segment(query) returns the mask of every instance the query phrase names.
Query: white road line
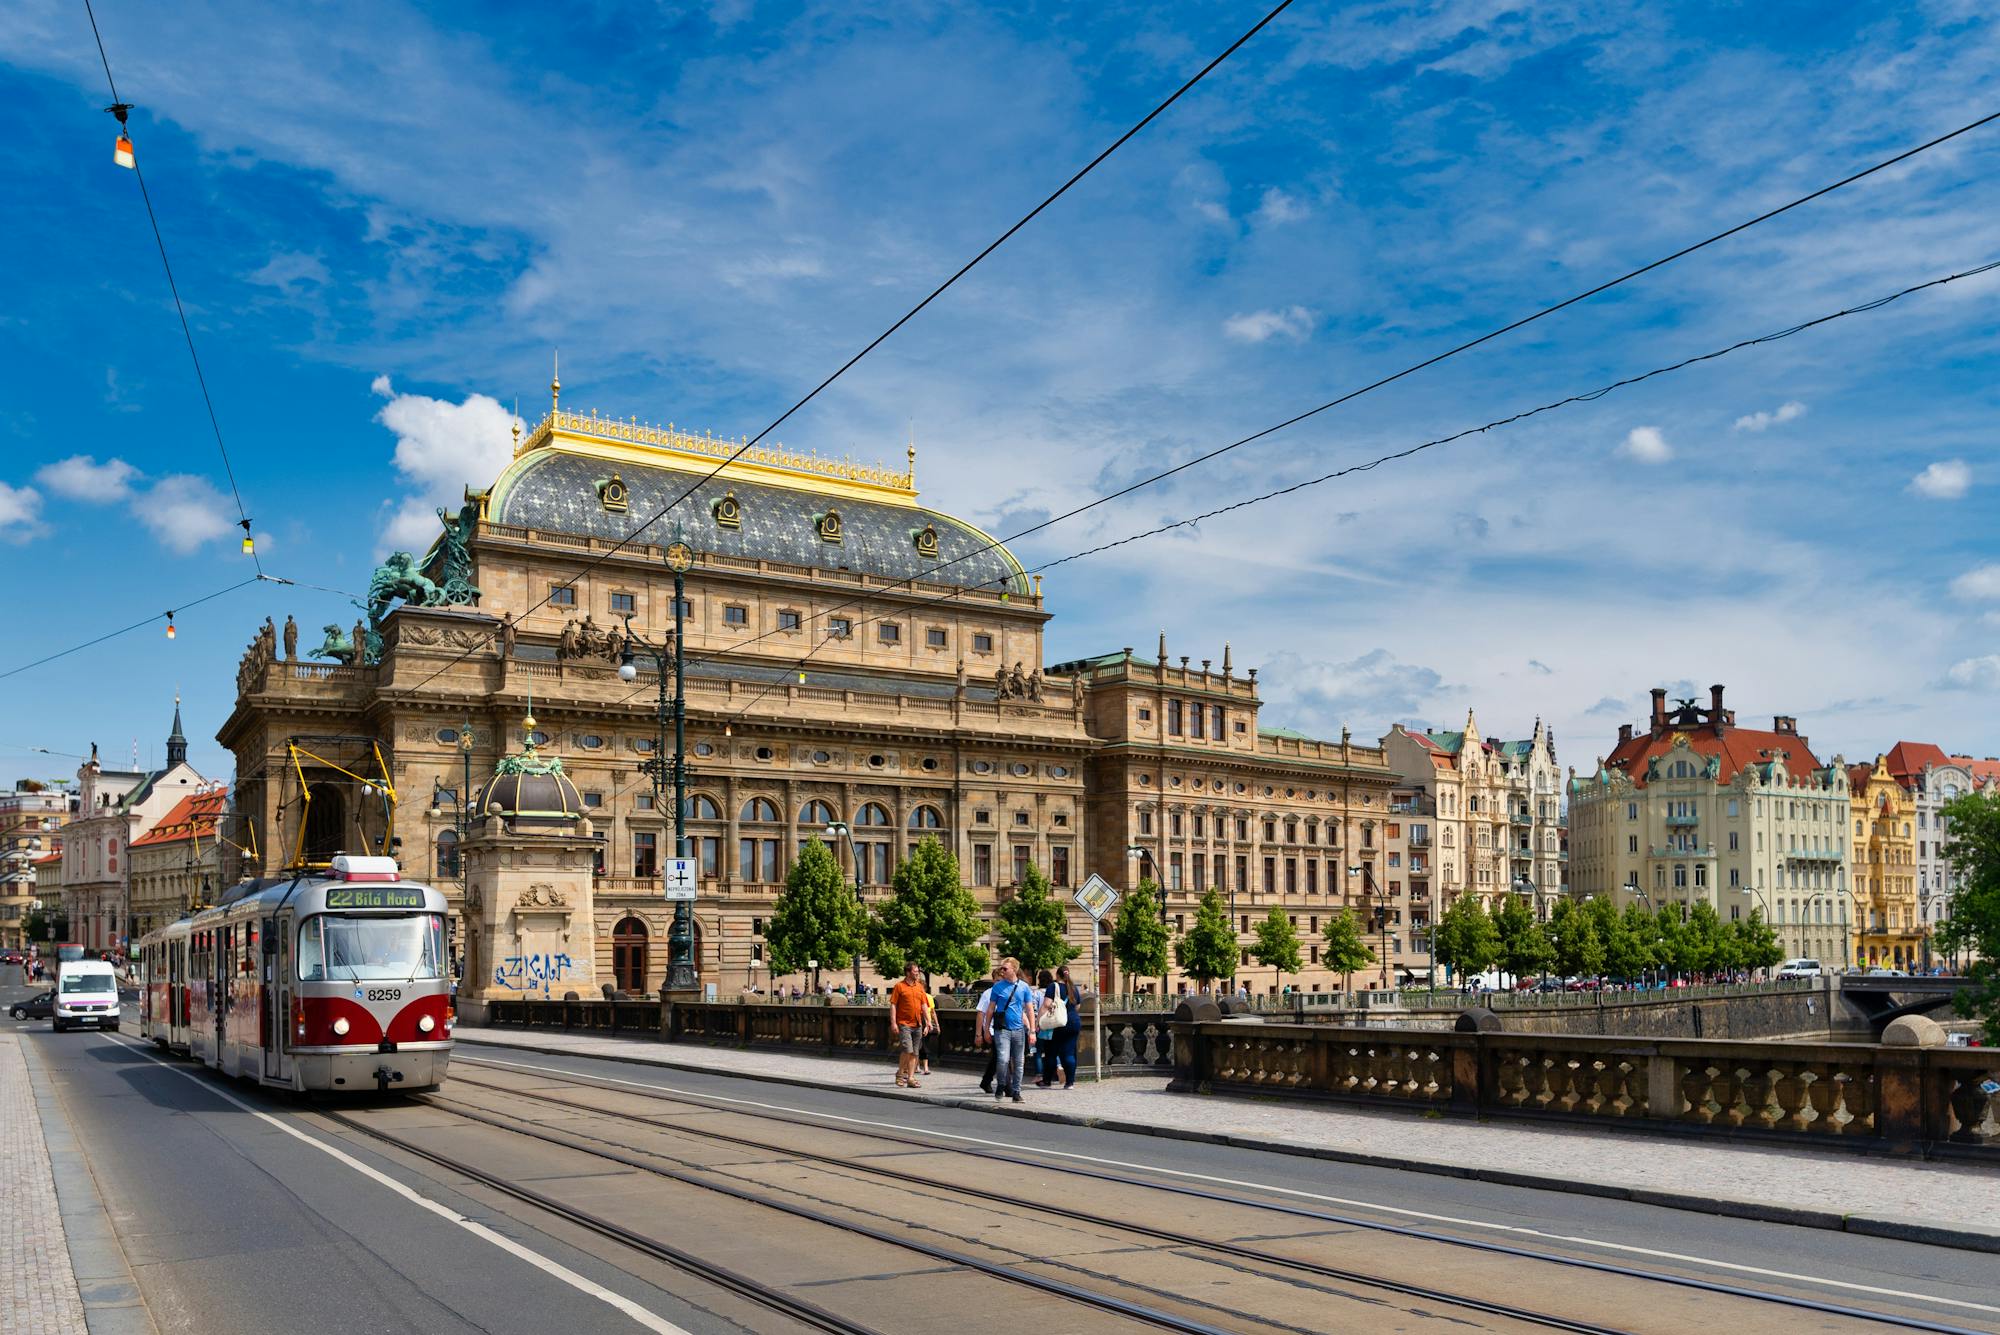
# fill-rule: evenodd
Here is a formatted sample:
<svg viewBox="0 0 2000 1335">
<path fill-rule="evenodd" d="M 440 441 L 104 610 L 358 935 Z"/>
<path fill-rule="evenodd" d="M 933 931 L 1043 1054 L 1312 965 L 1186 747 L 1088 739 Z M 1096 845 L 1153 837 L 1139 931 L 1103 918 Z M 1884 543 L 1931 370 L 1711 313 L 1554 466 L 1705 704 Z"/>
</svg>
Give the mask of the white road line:
<svg viewBox="0 0 2000 1335">
<path fill-rule="evenodd" d="M 287 1124 L 284 1120 L 264 1112 L 188 1070 L 169 1064 L 135 1042 L 105 1033 L 101 1036 L 136 1050 L 166 1070 L 190 1080 L 209 1093 L 291 1137 L 322 1152 L 423 1209 L 429 1211 L 630 1317 L 640 1326 L 659 1335 L 691 1335 L 686 1330 L 583 1275 L 537 1254 L 514 1240 L 427 1197 L 334 1146 Z"/>
<path fill-rule="evenodd" d="M 1027 1155 L 1038 1155 L 1223 1185 L 1264 1191 L 1318 1202 L 1377 1211 L 1435 1223 L 1496 1232 L 1726 1270 L 1772 1279 L 1998 1314 L 1998 1306 L 1723 1261 L 1705 1257 L 1430 1212 L 1263 1183 L 1001 1141 L 989 1136 L 970 1136 L 875 1119 L 849 1117 L 770 1102 L 688 1091 L 652 1082 L 635 1081 L 543 1065 L 459 1053 L 460 1061 L 560 1075 L 565 1075 L 659 1091 L 684 1098 L 794 1114 L 819 1120 L 897 1131 Z"/>
</svg>

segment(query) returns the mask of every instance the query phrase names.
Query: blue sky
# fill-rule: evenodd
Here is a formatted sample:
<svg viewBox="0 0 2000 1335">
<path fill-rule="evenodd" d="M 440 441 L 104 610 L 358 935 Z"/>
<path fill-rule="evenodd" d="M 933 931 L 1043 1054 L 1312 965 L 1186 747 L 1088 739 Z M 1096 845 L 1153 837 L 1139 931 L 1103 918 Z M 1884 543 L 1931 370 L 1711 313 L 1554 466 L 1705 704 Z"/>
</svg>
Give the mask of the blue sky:
<svg viewBox="0 0 2000 1335">
<path fill-rule="evenodd" d="M 757 430 L 1256 19 L 1262 6 L 694 5 L 151 5 L 105 0 L 97 8 L 268 570 L 303 582 L 357 589 L 382 551 L 428 537 L 430 506 L 504 460 L 509 407 L 538 417 L 559 346 L 566 404 L 735 435 Z M 1001 533 L 1282 418 L 2000 106 L 2000 27 L 1977 5 L 1300 4 L 779 434 L 789 446 L 896 460 L 913 430 L 926 500 Z M 1059 570 L 1051 579 L 1050 660 L 1131 644 L 1261 665 L 1271 723 L 1373 736 L 1397 718 L 1516 734 L 1547 718 L 1564 761 L 1587 769 L 1654 686 L 1726 684 L 1744 720 L 1795 713 L 1819 750 L 1863 757 L 1906 737 L 2000 753 L 1995 275 Z M 131 175 L 113 168 L 106 92 L 80 4 L 27 0 L 0 11 L 0 57 L 17 114 L 0 152 L 12 193 L 0 274 L 0 555 L 24 592 L 0 671 L 240 579 L 232 509 Z M 1577 309 L 1018 545 L 1028 566 L 1104 540 L 1999 257 L 1999 124 Z M 236 657 L 262 616 L 350 621 L 338 595 L 259 585 L 185 613 L 171 645 L 156 626 L 0 684 L 0 774 L 45 776 L 74 768 L 21 747 L 157 758 L 178 684 L 200 767 L 219 774 Z"/>
</svg>

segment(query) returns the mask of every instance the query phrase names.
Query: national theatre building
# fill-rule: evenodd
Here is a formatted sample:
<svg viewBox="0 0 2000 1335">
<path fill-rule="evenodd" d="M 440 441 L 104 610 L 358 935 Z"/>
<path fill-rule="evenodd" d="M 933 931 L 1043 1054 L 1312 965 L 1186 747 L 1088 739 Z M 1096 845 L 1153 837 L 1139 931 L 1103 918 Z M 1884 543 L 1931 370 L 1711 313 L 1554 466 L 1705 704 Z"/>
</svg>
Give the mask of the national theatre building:
<svg viewBox="0 0 2000 1335">
<path fill-rule="evenodd" d="M 672 790 L 659 800 L 644 765 L 664 748 L 655 652 L 675 623 L 669 545 L 691 548 L 684 603 L 688 855 L 698 864 L 693 953 L 700 981 L 726 993 L 767 984 L 762 932 L 798 848 L 842 825 L 830 843 L 869 901 L 885 896 L 896 865 L 922 837 L 938 837 L 956 853 L 965 882 L 990 912 L 1035 864 L 1063 896 L 1093 870 L 1126 891 L 1145 874 L 1168 883 L 1167 915 L 1190 921 L 1202 888 L 1221 888 L 1245 933 L 1274 905 L 1292 911 L 1304 942 L 1343 904 L 1403 925 L 1427 916 L 1373 900 L 1408 894 L 1389 874 L 1391 771 L 1380 748 L 1259 729 L 1256 672 L 1238 673 L 1226 652 L 1195 665 L 1121 651 L 1045 668 L 1042 583 L 982 531 L 918 502 L 912 448 L 903 471 L 760 446 L 725 464 L 738 443 L 560 409 L 559 398 L 487 489 L 472 489 L 427 555 L 393 557 L 377 574 L 363 619 L 302 657 L 297 625 L 261 627 L 239 666 L 237 704 L 217 737 L 236 757 L 235 845 L 247 875 L 396 841 L 409 875 L 431 878 L 461 912 L 468 997 L 661 988 L 673 907 L 662 898 L 661 865 L 673 853 Z M 1243 972 L 1259 991 L 1279 980 L 1254 967 Z M 1300 985 L 1340 986 L 1309 966 Z M 629 542 L 627 535 L 672 503 L 670 513 Z M 1080 910 L 1070 939 L 1089 940 Z"/>
</svg>

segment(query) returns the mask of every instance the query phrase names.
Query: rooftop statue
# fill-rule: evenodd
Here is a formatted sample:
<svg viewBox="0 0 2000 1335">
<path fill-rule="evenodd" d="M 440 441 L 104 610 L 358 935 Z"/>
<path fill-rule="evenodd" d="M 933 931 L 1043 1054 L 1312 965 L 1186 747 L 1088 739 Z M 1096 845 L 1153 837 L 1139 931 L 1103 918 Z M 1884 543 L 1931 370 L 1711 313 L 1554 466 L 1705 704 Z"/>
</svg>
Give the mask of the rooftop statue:
<svg viewBox="0 0 2000 1335">
<path fill-rule="evenodd" d="M 391 601 L 399 598 L 410 605 L 423 606 L 442 605 L 438 586 L 419 572 L 414 558 L 407 552 L 398 551 L 392 553 L 373 573 L 370 582 L 366 609 L 371 626 L 378 629 L 390 610 Z"/>
<path fill-rule="evenodd" d="M 324 626 L 325 639 L 321 646 L 310 652 L 309 657 L 319 659 L 332 659 L 343 665 L 352 665 L 354 657 L 354 647 L 337 624 L 330 623 Z"/>
<path fill-rule="evenodd" d="M 443 533 L 438 545 L 438 580 L 429 606 L 477 605 L 482 590 L 471 582 L 473 565 L 469 550 L 469 542 L 478 530 L 478 503 L 468 501 L 454 518 L 445 508 L 438 508 L 437 513 L 443 526 Z"/>
</svg>

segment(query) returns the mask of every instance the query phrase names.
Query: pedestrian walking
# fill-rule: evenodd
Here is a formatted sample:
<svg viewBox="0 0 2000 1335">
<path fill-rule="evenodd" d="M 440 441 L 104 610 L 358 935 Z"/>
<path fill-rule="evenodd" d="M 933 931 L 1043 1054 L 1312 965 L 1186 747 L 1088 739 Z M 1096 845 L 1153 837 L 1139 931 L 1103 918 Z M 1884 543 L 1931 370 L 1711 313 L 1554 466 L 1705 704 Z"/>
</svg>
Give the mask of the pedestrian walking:
<svg viewBox="0 0 2000 1335">
<path fill-rule="evenodd" d="M 1050 1087 L 1060 1076 L 1063 1088 L 1068 1089 L 1074 1086 L 1081 1021 L 1080 993 L 1072 981 L 1067 966 L 1057 968 L 1052 978 L 1045 971 L 1042 976 L 1051 980 L 1044 986 L 1048 999 L 1045 1005 L 1048 1027 L 1043 1038 L 1040 1087 Z"/>
<path fill-rule="evenodd" d="M 997 1067 L 997 1048 L 991 1046 L 989 1028 L 990 1008 L 993 1002 L 992 986 L 1002 977 L 1000 969 L 997 965 L 992 971 L 990 979 L 975 1003 L 975 1045 L 987 1047 L 988 1051 L 987 1059 L 981 1080 L 981 1090 L 985 1093 L 993 1093 Z"/>
<path fill-rule="evenodd" d="M 1000 962 L 1000 979 L 989 991 L 990 1002 L 983 1020 L 994 1044 L 996 1063 L 996 1097 L 1006 1097 L 1017 1103 L 1022 1102 L 1021 1083 L 1025 1059 L 1035 1046 L 1041 993 L 1020 980 L 1018 961 L 1009 956 Z"/>
<path fill-rule="evenodd" d="M 933 1048 L 942 1036 L 934 998 L 926 994 L 925 1001 L 925 1024 L 920 1040 L 918 1055 L 918 1073 L 927 1078 L 931 1075 L 930 1062 Z"/>
<path fill-rule="evenodd" d="M 915 961 L 907 961 L 902 979 L 891 989 L 890 1004 L 898 1041 L 898 1066 L 897 1083 L 899 1087 L 920 1088 L 915 1076 L 920 1044 L 929 1021 L 930 999 L 920 976 L 920 971 Z"/>
</svg>

